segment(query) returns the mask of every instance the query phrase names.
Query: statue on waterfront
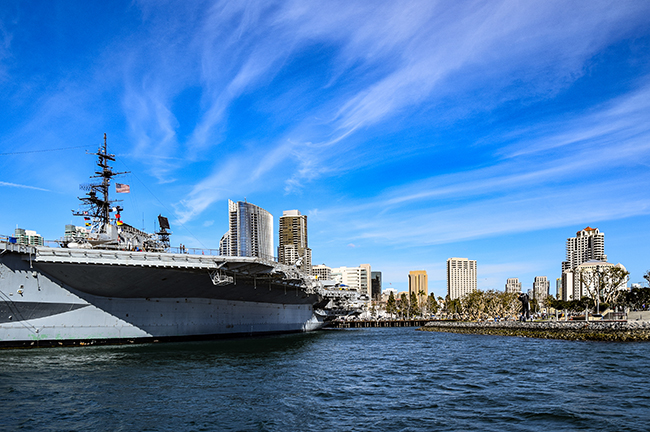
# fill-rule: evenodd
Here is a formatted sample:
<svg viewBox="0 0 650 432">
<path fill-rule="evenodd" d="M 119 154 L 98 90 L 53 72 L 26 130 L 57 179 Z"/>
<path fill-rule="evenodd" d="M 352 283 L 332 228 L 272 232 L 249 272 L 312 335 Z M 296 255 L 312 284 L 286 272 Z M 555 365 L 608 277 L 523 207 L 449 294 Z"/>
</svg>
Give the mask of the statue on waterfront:
<svg viewBox="0 0 650 432">
<path fill-rule="evenodd" d="M 521 292 L 519 292 L 518 300 L 522 303 L 522 310 L 521 319 L 524 321 L 530 319 L 530 307 L 529 298 L 528 294 Z"/>
</svg>

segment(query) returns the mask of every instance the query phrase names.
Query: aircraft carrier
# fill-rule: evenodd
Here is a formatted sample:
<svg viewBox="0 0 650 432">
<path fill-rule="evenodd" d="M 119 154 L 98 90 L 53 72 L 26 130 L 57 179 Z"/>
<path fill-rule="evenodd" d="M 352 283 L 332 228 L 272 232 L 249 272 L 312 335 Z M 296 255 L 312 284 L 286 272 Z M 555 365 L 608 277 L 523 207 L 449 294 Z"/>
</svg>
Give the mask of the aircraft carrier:
<svg viewBox="0 0 650 432">
<path fill-rule="evenodd" d="M 67 226 L 65 237 L 54 245 L 38 245 L 20 244 L 14 236 L 0 237 L 0 347 L 34 347 L 165 341 L 312 331 L 323 327 L 329 310 L 353 301 L 354 292 L 329 288 L 294 265 L 285 265 L 266 258 L 172 253 L 169 244 L 169 225 L 166 218 L 159 217 L 160 231 L 151 235 L 121 222 L 121 208 L 109 199 L 108 193 L 112 178 L 118 174 L 108 165 L 115 157 L 107 152 L 106 139 L 96 154 L 98 158 L 95 183 L 86 186 L 87 194 L 81 200 L 85 210 L 72 213 L 85 219 L 88 230 Z"/>
</svg>

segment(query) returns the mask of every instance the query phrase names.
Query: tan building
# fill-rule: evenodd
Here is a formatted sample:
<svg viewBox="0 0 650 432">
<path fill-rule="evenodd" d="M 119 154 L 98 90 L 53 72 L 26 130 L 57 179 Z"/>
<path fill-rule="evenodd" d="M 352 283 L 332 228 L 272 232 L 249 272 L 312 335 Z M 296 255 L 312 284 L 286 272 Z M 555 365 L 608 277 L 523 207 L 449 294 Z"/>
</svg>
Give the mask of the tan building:
<svg viewBox="0 0 650 432">
<path fill-rule="evenodd" d="M 312 266 L 312 275 L 317 277 L 317 279 L 322 280 L 332 280 L 332 269 L 329 267 L 323 264 L 319 264 L 319 265 Z"/>
<path fill-rule="evenodd" d="M 447 290 L 449 298 L 453 300 L 464 297 L 467 294 L 473 291 L 477 290 L 477 264 L 476 260 L 470 260 L 466 258 L 449 258 L 447 261 Z"/>
<path fill-rule="evenodd" d="M 311 250 L 308 246 L 307 227 L 307 215 L 301 215 L 298 210 L 289 210 L 283 212 L 283 216 L 279 218 L 279 234 L 278 261 L 283 264 L 292 265 L 297 264 L 300 269 L 309 274 L 311 274 L 312 267 L 311 262 Z"/>
<path fill-rule="evenodd" d="M 409 286 L 409 300 L 413 292 L 418 300 L 418 306 L 421 307 L 425 306 L 426 304 L 428 293 L 428 279 L 427 274 L 425 270 L 419 270 L 415 271 L 410 271 L 408 276 Z"/>
</svg>

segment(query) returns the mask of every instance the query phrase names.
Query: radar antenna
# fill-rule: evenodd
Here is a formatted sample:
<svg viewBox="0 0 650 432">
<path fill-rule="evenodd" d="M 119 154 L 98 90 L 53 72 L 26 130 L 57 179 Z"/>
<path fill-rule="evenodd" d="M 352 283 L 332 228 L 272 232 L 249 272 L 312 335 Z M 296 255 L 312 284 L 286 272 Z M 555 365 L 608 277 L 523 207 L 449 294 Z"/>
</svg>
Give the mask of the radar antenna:
<svg viewBox="0 0 650 432">
<path fill-rule="evenodd" d="M 115 155 L 107 152 L 107 136 L 104 132 L 104 141 L 96 153 L 91 153 L 98 157 L 97 165 L 98 169 L 91 178 L 101 178 L 101 182 L 82 185 L 81 188 L 88 191 L 85 197 L 78 198 L 86 209 L 81 211 L 73 211 L 73 216 L 84 216 L 88 222 L 92 218 L 92 231 L 99 233 L 107 233 L 107 227 L 110 223 L 110 213 L 112 209 L 111 204 L 121 200 L 109 200 L 109 191 L 111 179 L 115 176 L 128 173 L 129 172 L 114 172 L 112 167 L 109 165 L 109 161 L 115 162 Z"/>
<path fill-rule="evenodd" d="M 170 246 L 170 241 L 169 237 L 172 233 L 169 231 L 170 227 L 169 223 L 168 218 L 159 214 L 158 219 L 160 230 L 156 234 L 166 251 Z"/>
</svg>

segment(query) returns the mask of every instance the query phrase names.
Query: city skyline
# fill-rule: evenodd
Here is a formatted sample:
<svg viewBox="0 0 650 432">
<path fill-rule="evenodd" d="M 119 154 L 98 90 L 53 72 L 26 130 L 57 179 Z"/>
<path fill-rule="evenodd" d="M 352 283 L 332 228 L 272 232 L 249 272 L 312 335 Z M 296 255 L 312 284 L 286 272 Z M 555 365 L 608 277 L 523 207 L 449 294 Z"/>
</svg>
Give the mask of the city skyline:
<svg viewBox="0 0 650 432">
<path fill-rule="evenodd" d="M 382 2 L 330 2 L 312 5 L 289 1 L 239 4 L 235 2 L 157 3 L 122 1 L 100 4 L 77 1 L 26 2 L 11 0 L 0 3 L 0 192 L 0 234 L 11 235 L 17 227 L 38 232 L 48 241 L 63 237 L 66 225 L 84 223 L 71 215 L 94 168 L 93 156 L 107 132 L 109 152 L 117 154 L 116 171 L 130 171 L 117 180 L 131 189 L 119 196 L 124 222 L 151 232 L 159 214 L 170 218 L 172 245 L 216 249 L 228 226 L 228 199 L 252 202 L 278 219 L 285 210 L 296 209 L 308 217 L 312 263 L 336 268 L 367 263 L 382 273 L 382 286 L 407 292 L 409 270 L 427 270 L 429 292 L 446 296 L 446 260 L 450 257 L 470 257 L 478 262 L 478 290 L 503 290 L 507 278 L 518 277 L 526 291 L 540 274 L 553 281 L 560 277 L 567 239 L 589 225 L 607 234 L 606 254 L 610 263 L 622 263 L 630 273 L 630 284 L 643 281 L 650 238 L 650 123 L 650 4 L 643 2 L 547 2 L 485 1 L 454 3 L 430 1 Z"/>
</svg>

